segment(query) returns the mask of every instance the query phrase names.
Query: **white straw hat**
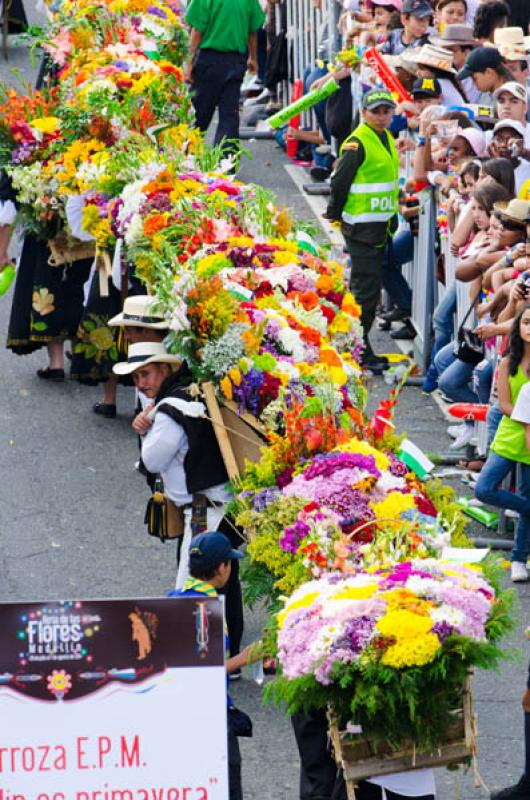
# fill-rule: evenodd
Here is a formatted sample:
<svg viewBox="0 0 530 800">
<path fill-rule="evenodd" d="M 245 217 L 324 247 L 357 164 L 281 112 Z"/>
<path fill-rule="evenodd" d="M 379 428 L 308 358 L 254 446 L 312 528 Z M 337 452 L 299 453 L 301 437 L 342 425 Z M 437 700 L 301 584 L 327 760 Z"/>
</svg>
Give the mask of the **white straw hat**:
<svg viewBox="0 0 530 800">
<path fill-rule="evenodd" d="M 125 300 L 122 312 L 108 321 L 109 326 L 117 326 L 142 327 L 163 330 L 169 328 L 169 322 L 158 312 L 157 307 L 159 303 L 158 298 L 147 295 L 128 296 Z"/>
<path fill-rule="evenodd" d="M 128 349 L 128 360 L 125 362 L 120 362 L 114 365 L 113 370 L 114 374 L 123 375 L 130 374 L 139 368 L 152 363 L 163 363 L 180 365 L 183 360 L 179 357 L 174 355 L 168 354 L 163 343 L 153 342 L 141 342 L 139 343 L 131 344 Z"/>
</svg>

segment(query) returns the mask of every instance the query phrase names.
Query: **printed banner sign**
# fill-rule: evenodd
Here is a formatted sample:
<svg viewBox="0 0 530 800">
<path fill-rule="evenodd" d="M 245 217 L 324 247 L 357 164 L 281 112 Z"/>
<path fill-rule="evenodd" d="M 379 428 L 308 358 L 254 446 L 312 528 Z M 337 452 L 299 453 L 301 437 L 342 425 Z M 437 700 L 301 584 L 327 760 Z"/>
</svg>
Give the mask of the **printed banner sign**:
<svg viewBox="0 0 530 800">
<path fill-rule="evenodd" d="M 0 604 L 0 800 L 227 800 L 228 790 L 223 604 L 220 598 L 193 598 L 59 602 L 44 604 Z"/>
</svg>

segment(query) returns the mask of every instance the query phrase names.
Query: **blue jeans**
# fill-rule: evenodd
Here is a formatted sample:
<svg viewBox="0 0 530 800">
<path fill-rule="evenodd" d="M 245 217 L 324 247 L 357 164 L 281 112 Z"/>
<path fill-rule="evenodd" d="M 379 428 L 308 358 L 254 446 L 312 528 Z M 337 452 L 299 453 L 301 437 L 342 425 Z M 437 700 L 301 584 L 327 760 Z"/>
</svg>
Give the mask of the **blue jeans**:
<svg viewBox="0 0 530 800">
<path fill-rule="evenodd" d="M 308 93 L 312 84 L 320 78 L 328 74 L 328 70 L 326 66 L 322 67 L 316 66 L 307 66 L 304 72 L 303 79 L 303 88 L 304 94 Z M 312 108 L 315 114 L 319 128 L 327 144 L 331 144 L 331 137 L 326 124 L 326 105 L 327 99 L 315 104 Z"/>
<path fill-rule="evenodd" d="M 475 390 L 478 397 L 478 402 L 482 404 L 489 404 L 489 402 L 493 377 L 493 365 L 491 362 L 484 360 L 477 365 L 473 372 L 473 387 Z"/>
<path fill-rule="evenodd" d="M 488 411 L 486 420 L 487 430 L 487 452 L 488 452 L 494 438 L 503 415 L 497 402 L 495 405 L 491 406 Z"/>
<path fill-rule="evenodd" d="M 412 303 L 412 292 L 401 271 L 403 265 L 413 260 L 414 250 L 414 240 L 410 229 L 404 229 L 388 242 L 382 264 L 382 285 L 398 308 L 410 314 Z"/>
<path fill-rule="evenodd" d="M 447 290 L 445 296 L 438 304 L 434 312 L 433 317 L 434 340 L 431 355 L 431 362 L 429 366 L 427 374 L 432 378 L 436 378 L 438 373 L 435 364 L 435 357 L 440 350 L 453 339 L 454 329 L 454 315 L 456 311 L 457 304 L 456 283 L 453 283 Z"/>
<path fill-rule="evenodd" d="M 442 393 L 448 397 L 453 402 L 477 403 L 479 399 L 475 391 L 470 387 L 470 383 L 475 366 L 471 364 L 464 363 L 455 357 L 453 351 L 453 343 L 451 342 L 443 347 L 435 356 L 434 363 L 438 376 L 438 386 Z"/>
<path fill-rule="evenodd" d="M 525 563 L 530 550 L 530 465 L 521 463 L 521 479 L 518 493 L 498 488 L 502 481 L 512 469 L 516 463 L 491 451 L 481 472 L 475 488 L 475 496 L 483 502 L 505 509 L 511 509 L 519 512 L 519 519 L 515 535 L 515 541 L 510 560 Z"/>
</svg>

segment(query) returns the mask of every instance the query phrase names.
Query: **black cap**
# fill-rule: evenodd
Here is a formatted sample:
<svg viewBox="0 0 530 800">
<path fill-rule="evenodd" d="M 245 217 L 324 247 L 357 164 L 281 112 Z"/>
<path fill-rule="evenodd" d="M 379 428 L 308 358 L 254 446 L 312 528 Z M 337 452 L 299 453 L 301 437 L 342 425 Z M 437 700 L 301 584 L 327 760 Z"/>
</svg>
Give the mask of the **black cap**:
<svg viewBox="0 0 530 800">
<path fill-rule="evenodd" d="M 442 90 L 439 81 L 435 78 L 430 78 L 425 77 L 421 78 L 417 78 L 414 82 L 412 89 L 411 96 L 417 96 L 421 95 L 430 98 L 437 98 L 441 96 Z"/>
<path fill-rule="evenodd" d="M 200 533 L 192 539 L 189 551 L 189 563 L 190 569 L 203 569 L 208 570 L 213 569 L 223 562 L 227 562 L 236 559 L 240 559 L 244 556 L 239 550 L 233 549 L 229 539 L 223 534 L 217 531 Z"/>
<path fill-rule="evenodd" d="M 430 4 L 427 0 L 404 0 L 401 10 L 401 14 L 410 14 L 417 17 L 422 18 L 433 15 L 433 10 Z"/>
<path fill-rule="evenodd" d="M 362 102 L 362 108 L 370 110 L 379 106 L 384 105 L 395 108 L 396 104 L 390 92 L 385 89 L 372 89 L 364 95 Z"/>
<path fill-rule="evenodd" d="M 483 72 L 488 68 L 494 68 L 502 64 L 503 60 L 501 55 L 497 49 L 493 47 L 480 47 L 473 50 L 469 55 L 466 60 L 465 66 L 460 70 L 457 76 L 458 80 L 464 79 L 478 72 Z"/>
</svg>

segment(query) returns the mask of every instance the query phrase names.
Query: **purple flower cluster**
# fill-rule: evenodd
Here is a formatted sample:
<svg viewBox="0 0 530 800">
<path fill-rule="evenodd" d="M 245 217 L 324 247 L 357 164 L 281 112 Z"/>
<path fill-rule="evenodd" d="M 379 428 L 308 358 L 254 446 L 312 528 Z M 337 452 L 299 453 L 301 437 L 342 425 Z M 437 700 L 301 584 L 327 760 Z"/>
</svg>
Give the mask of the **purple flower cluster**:
<svg viewBox="0 0 530 800">
<path fill-rule="evenodd" d="M 233 387 L 234 398 L 239 404 L 240 411 L 248 411 L 256 417 L 260 415 L 262 400 L 260 396 L 260 390 L 265 379 L 265 373 L 254 369 L 250 369 L 245 374 L 241 376 L 241 383 L 237 386 Z"/>
<path fill-rule="evenodd" d="M 33 152 L 35 148 L 35 143 L 24 143 L 18 147 L 13 150 L 11 154 L 11 160 L 13 164 L 20 164 L 26 161 L 31 157 Z"/>
<path fill-rule="evenodd" d="M 444 602 L 463 612 L 464 618 L 458 627 L 458 631 L 461 635 L 468 636 L 476 640 L 485 640 L 485 626 L 491 610 L 491 605 L 489 601 L 481 592 L 466 588 L 450 580 L 442 582 L 439 590 L 436 594 L 436 600 Z"/>
<path fill-rule="evenodd" d="M 147 7 L 147 12 L 152 15 L 158 17 L 162 19 L 167 19 L 167 13 L 162 9 L 156 6 L 152 6 Z"/>
<path fill-rule="evenodd" d="M 308 467 L 304 470 L 303 475 L 304 479 L 308 481 L 320 476 L 328 477 L 341 470 L 349 470 L 355 468 L 368 472 L 378 478 L 382 475 L 376 466 L 374 457 L 370 455 L 364 455 L 356 453 L 327 453 L 316 456 Z"/>
<path fill-rule="evenodd" d="M 294 524 L 294 525 L 286 527 L 283 535 L 279 542 L 281 548 L 286 552 L 296 554 L 300 543 L 310 532 L 310 526 L 306 523 L 298 519 Z"/>
<path fill-rule="evenodd" d="M 164 192 L 159 192 L 145 201 L 140 208 L 140 213 L 143 215 L 156 211 L 161 212 L 169 212 L 172 208 L 172 202 L 168 194 Z"/>
<path fill-rule="evenodd" d="M 352 652 L 358 655 L 363 651 L 366 645 L 370 640 L 373 634 L 374 628 L 374 619 L 367 616 L 362 616 L 352 620 L 347 626 L 345 630 L 345 637 Z"/>
<path fill-rule="evenodd" d="M 252 506 L 255 511 L 259 512 L 263 511 L 276 500 L 281 497 L 281 493 L 277 487 L 268 487 L 255 494 L 252 500 Z"/>
<path fill-rule="evenodd" d="M 412 562 L 402 562 L 395 566 L 392 573 L 386 576 L 385 582 L 389 588 L 394 588 L 396 584 L 400 584 L 404 585 L 411 576 L 416 576 L 428 579 L 432 578 L 432 574 L 430 572 L 419 570 L 414 568 Z"/>
<path fill-rule="evenodd" d="M 390 465 L 389 470 L 391 474 L 397 477 L 403 477 L 410 471 L 408 467 L 394 454 L 386 450 L 385 454 L 390 461 Z"/>
<path fill-rule="evenodd" d="M 436 634 L 442 644 L 448 636 L 455 632 L 455 628 L 451 625 L 445 621 L 441 621 L 432 626 L 431 632 Z"/>
</svg>

